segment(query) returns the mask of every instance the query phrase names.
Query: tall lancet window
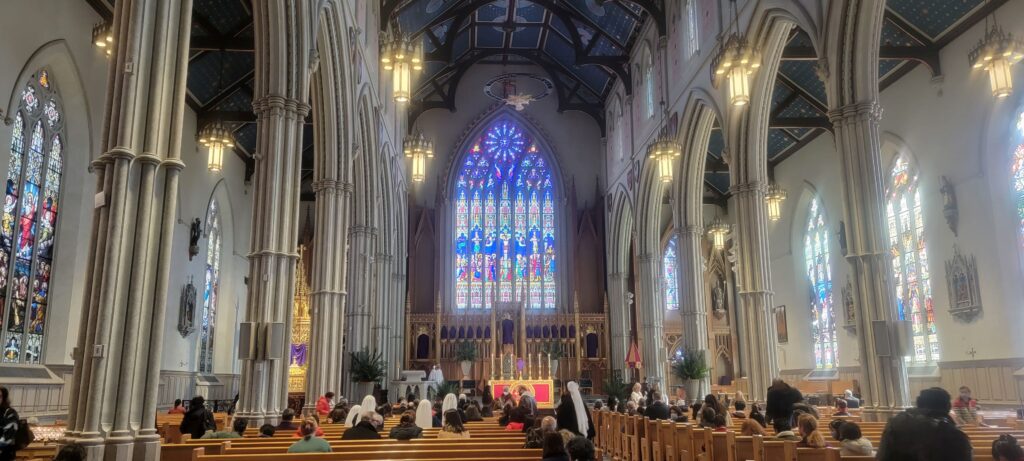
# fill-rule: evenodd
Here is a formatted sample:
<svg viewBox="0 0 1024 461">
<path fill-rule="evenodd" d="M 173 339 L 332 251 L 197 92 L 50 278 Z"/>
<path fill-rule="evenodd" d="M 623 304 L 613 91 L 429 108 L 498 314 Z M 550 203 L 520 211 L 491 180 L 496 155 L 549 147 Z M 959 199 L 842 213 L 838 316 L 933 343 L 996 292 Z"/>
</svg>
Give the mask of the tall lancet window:
<svg viewBox="0 0 1024 461">
<path fill-rule="evenodd" d="M 213 373 L 215 330 L 219 294 L 220 278 L 220 267 L 223 236 L 222 232 L 219 205 L 215 198 L 210 203 L 206 219 L 207 239 L 207 251 L 205 269 L 205 278 L 203 296 L 203 306 L 199 339 L 199 373 Z"/>
<path fill-rule="evenodd" d="M 1012 161 L 1011 171 L 1013 176 L 1012 181 L 1017 213 L 1019 246 L 1024 250 L 1024 108 L 1022 108 L 1017 115 L 1015 137 L 1015 146 Z"/>
<path fill-rule="evenodd" d="M 2 361 L 6 363 L 40 363 L 48 304 L 48 300 L 63 163 L 63 147 L 66 141 L 61 103 L 47 70 L 39 70 L 22 90 L 18 110 L 14 115 L 2 225 L 0 229 L 0 292 L 3 344 Z"/>
<path fill-rule="evenodd" d="M 821 203 L 818 197 L 814 197 L 810 202 L 804 245 L 806 270 L 810 286 L 810 301 L 812 308 L 812 332 L 814 343 L 814 354 L 816 369 L 834 369 L 837 365 L 837 343 L 833 302 L 828 229 Z"/>
<path fill-rule="evenodd" d="M 674 234 L 667 242 L 664 249 L 662 261 L 663 276 L 662 280 L 663 284 L 663 294 L 666 310 L 679 310 L 678 253 L 678 236 Z"/>
<path fill-rule="evenodd" d="M 556 279 L 556 216 L 559 206 L 556 200 L 556 188 L 548 158 L 522 126 L 516 120 L 501 118 L 488 126 L 470 145 L 462 160 L 454 188 L 455 204 L 454 268 L 456 307 L 460 309 L 491 308 L 495 300 L 501 302 L 524 301 L 529 308 L 547 309 L 555 308 L 557 288 Z"/>
<path fill-rule="evenodd" d="M 887 226 L 894 274 L 898 313 L 901 320 L 910 320 L 912 324 L 913 354 L 909 360 L 915 363 L 933 363 L 939 360 L 939 344 L 936 328 L 930 276 L 917 172 L 903 155 L 898 155 L 891 173 L 887 201 Z"/>
</svg>

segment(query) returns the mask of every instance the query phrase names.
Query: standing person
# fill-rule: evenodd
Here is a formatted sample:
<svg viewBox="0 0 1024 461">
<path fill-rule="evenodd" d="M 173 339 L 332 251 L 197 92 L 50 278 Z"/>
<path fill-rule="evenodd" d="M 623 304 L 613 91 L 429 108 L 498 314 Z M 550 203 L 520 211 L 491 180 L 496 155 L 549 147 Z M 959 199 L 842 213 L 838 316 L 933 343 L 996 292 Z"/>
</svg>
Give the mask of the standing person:
<svg viewBox="0 0 1024 461">
<path fill-rule="evenodd" d="M 803 397 L 799 390 L 790 386 L 780 379 L 776 378 L 767 391 L 766 398 L 765 416 L 768 421 L 773 422 L 780 419 L 784 419 L 790 422 L 793 412 L 793 406 L 799 402 L 803 401 Z"/>
<path fill-rule="evenodd" d="M 966 434 L 959 430 L 949 416 L 951 408 L 951 396 L 942 388 L 934 387 L 921 391 L 916 400 L 916 407 L 898 414 L 888 421 L 881 437 L 876 460 L 883 461 L 923 460 L 934 461 L 960 461 L 972 459 L 972 447 Z"/>
<path fill-rule="evenodd" d="M 315 434 L 318 428 L 315 420 L 307 419 L 302 424 L 299 429 L 303 437 L 291 445 L 286 452 L 291 453 L 326 453 L 333 452 L 328 442 L 323 439 L 316 436 Z"/>
<path fill-rule="evenodd" d="M 321 419 L 325 418 L 329 415 L 332 410 L 333 406 L 333 399 L 335 394 L 331 391 L 329 391 L 322 395 L 319 399 L 316 405 L 316 410 Z"/>
<path fill-rule="evenodd" d="M 633 386 L 629 401 L 635 402 L 639 406 L 640 402 L 644 399 L 644 395 L 642 391 L 642 387 L 641 383 L 637 382 Z"/>
<path fill-rule="evenodd" d="M 426 398 L 436 398 L 436 393 L 439 387 L 444 381 L 443 372 L 436 363 L 432 368 L 428 376 L 427 394 Z"/>
<path fill-rule="evenodd" d="M 9 398 L 9 390 L 5 387 L 0 387 L 0 419 L 0 424 L 2 424 L 2 432 L 0 432 L 0 461 L 12 461 L 16 459 L 16 453 L 18 449 L 16 438 L 20 423 L 19 415 L 11 406 Z"/>
<path fill-rule="evenodd" d="M 185 414 L 179 426 L 180 434 L 189 434 L 192 439 L 200 439 L 208 431 L 216 430 L 216 425 L 212 414 L 205 406 L 205 399 L 201 396 L 196 396 L 190 400 L 189 410 Z"/>
<path fill-rule="evenodd" d="M 573 434 L 591 439 L 595 436 L 596 432 L 594 427 L 592 418 L 581 396 L 578 383 L 571 381 L 566 385 L 567 393 L 563 395 L 556 411 L 557 424 L 557 428 L 569 431 Z"/>
<path fill-rule="evenodd" d="M 485 385 L 483 390 L 483 394 L 481 400 L 481 417 L 493 417 L 493 406 L 494 400 L 491 389 L 491 385 Z"/>
<path fill-rule="evenodd" d="M 186 410 L 184 407 L 181 399 L 176 399 L 172 408 L 168 412 L 168 414 L 185 414 Z"/>
</svg>

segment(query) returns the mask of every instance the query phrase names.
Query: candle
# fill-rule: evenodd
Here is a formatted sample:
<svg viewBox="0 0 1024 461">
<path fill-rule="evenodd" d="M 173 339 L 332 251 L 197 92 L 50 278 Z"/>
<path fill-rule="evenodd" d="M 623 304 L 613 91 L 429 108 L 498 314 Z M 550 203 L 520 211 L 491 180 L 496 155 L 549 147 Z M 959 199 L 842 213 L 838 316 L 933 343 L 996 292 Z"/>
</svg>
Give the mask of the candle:
<svg viewBox="0 0 1024 461">
<path fill-rule="evenodd" d="M 550 381 L 553 377 L 552 375 L 551 364 L 551 357 L 550 353 L 547 354 L 548 364 L 548 378 Z"/>
</svg>

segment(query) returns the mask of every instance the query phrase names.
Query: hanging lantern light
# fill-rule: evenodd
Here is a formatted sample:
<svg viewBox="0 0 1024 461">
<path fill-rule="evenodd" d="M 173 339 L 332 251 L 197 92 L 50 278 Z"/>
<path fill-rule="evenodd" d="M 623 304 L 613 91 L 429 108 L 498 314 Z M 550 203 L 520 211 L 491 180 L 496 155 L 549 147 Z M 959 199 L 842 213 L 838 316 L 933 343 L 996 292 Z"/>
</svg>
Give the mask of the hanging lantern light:
<svg viewBox="0 0 1024 461">
<path fill-rule="evenodd" d="M 761 65 L 761 57 L 758 51 L 748 43 L 746 37 L 739 32 L 739 23 L 734 0 L 732 4 L 736 29 L 726 40 L 720 42 L 718 53 L 712 62 L 713 78 L 717 85 L 724 79 L 728 80 L 729 100 L 733 106 L 744 106 L 750 102 L 750 79 Z"/>
<path fill-rule="evenodd" d="M 113 40 L 112 32 L 110 24 L 105 22 L 100 22 L 93 27 L 92 34 L 92 40 L 94 45 L 98 48 L 104 49 L 106 55 L 109 56 L 112 54 Z"/>
<path fill-rule="evenodd" d="M 769 219 L 774 222 L 782 218 L 782 204 L 787 197 L 787 192 L 775 183 L 774 183 L 769 186 L 768 192 L 765 197 Z"/>
<path fill-rule="evenodd" d="M 714 249 L 720 251 L 725 248 L 725 240 L 729 232 L 730 228 L 727 223 L 722 222 L 720 218 L 716 216 L 716 217 L 708 229 L 708 233 L 712 240 Z"/>
<path fill-rule="evenodd" d="M 218 172 L 222 170 L 223 164 L 223 157 L 225 148 L 234 148 L 234 141 L 230 131 L 225 128 L 221 123 L 212 123 L 205 126 L 199 133 L 199 143 L 208 148 L 208 170 L 211 172 Z"/>
<path fill-rule="evenodd" d="M 423 60 L 423 47 L 421 42 L 414 43 L 403 36 L 400 32 L 396 31 L 382 46 L 381 53 L 381 62 L 383 70 L 392 72 L 392 91 L 394 100 L 401 103 L 408 102 L 411 96 L 411 86 L 412 72 L 422 70 Z"/>
<path fill-rule="evenodd" d="M 969 53 L 969 62 L 974 69 L 982 69 L 988 72 L 993 95 L 997 98 L 1005 98 L 1012 94 L 1012 66 L 1024 59 L 1024 41 L 1006 32 L 996 24 L 993 15 L 991 27 L 986 19 L 986 32 L 984 37 Z"/>
<path fill-rule="evenodd" d="M 426 159 L 433 159 L 434 151 L 434 147 L 433 142 L 425 137 L 422 132 L 418 131 L 405 137 L 403 144 L 403 150 L 406 157 L 411 159 L 411 178 L 413 182 L 421 182 L 425 179 Z"/>
<path fill-rule="evenodd" d="M 670 183 L 673 179 L 673 164 L 675 159 L 681 156 L 682 146 L 666 133 L 649 146 L 648 150 L 649 158 L 656 162 L 658 176 L 662 183 Z"/>
</svg>

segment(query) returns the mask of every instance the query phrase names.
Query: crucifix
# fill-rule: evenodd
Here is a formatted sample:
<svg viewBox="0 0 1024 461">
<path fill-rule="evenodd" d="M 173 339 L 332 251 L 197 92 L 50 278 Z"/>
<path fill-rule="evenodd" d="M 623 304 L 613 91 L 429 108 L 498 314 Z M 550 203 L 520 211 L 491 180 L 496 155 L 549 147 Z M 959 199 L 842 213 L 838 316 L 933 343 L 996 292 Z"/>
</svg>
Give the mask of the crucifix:
<svg viewBox="0 0 1024 461">
<path fill-rule="evenodd" d="M 966 352 L 969 355 L 974 359 L 974 358 L 977 353 L 977 352 L 972 346 L 972 349 Z"/>
</svg>

